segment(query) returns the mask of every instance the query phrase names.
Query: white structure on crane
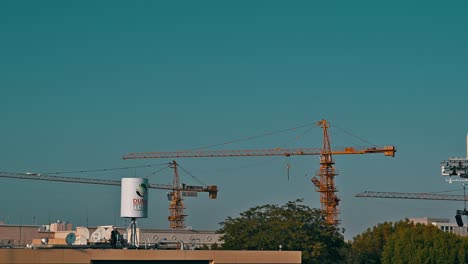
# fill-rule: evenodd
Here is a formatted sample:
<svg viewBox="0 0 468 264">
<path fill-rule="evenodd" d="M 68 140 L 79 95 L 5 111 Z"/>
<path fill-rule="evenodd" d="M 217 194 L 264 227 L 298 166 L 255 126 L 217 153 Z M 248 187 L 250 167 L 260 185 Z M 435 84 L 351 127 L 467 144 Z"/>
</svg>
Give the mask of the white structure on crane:
<svg viewBox="0 0 468 264">
<path fill-rule="evenodd" d="M 468 133 L 467 135 L 466 141 L 467 143 L 467 150 L 466 157 L 452 157 L 447 160 L 441 162 L 441 174 L 449 178 L 445 180 L 451 183 L 454 181 L 468 181 Z M 452 179 L 452 176 L 456 176 L 460 178 L 454 179 Z"/>
</svg>

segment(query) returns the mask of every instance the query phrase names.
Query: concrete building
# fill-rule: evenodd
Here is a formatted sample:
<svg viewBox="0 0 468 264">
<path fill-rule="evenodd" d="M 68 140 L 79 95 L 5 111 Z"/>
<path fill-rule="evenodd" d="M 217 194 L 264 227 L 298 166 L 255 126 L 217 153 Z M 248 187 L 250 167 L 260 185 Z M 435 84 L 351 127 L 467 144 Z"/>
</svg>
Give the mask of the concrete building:
<svg viewBox="0 0 468 264">
<path fill-rule="evenodd" d="M 409 221 L 414 223 L 416 224 L 418 223 L 426 225 L 431 225 L 435 226 L 439 229 L 444 232 L 452 233 L 461 236 L 468 236 L 468 231 L 466 226 L 460 227 L 455 223 L 451 223 L 449 219 L 441 218 L 433 218 L 426 217 L 422 218 L 410 218 Z"/>
<path fill-rule="evenodd" d="M 212 250 L 162 250 L 153 246 L 146 249 L 112 249 L 97 245 L 88 246 L 46 245 L 31 246 L 32 241 L 43 238 L 48 238 L 52 240 L 59 240 L 59 237 L 68 232 L 73 232 L 71 224 L 58 222 L 50 225 L 39 226 L 35 225 L 10 225 L 0 224 L 0 264 L 6 263 L 11 264 L 17 263 L 28 264 L 58 263 L 91 264 L 129 264 L 134 263 L 143 264 L 177 264 L 181 263 L 190 264 L 287 264 L 301 264 L 301 251 L 234 251 Z M 220 235 L 212 231 L 188 230 L 141 229 L 140 239 L 140 245 L 153 244 L 163 241 L 180 241 L 189 246 L 184 248 L 195 249 L 218 244 Z M 119 228 L 119 232 L 125 233 L 127 228 Z M 89 228 L 90 233 L 94 232 L 97 228 Z"/>
<path fill-rule="evenodd" d="M 39 230 L 39 226 L 35 225 L 12 225 L 0 224 L 0 246 L 15 245 L 23 245 L 30 244 L 33 239 L 41 237 L 46 237 L 49 235 L 46 233 L 41 234 Z"/>
<path fill-rule="evenodd" d="M 195 247 L 211 247 L 215 244 L 220 245 L 220 241 L 219 241 L 221 234 L 216 234 L 215 231 L 199 230 L 187 230 L 165 229 L 141 229 L 140 244 L 147 243 L 154 244 L 163 241 L 182 241 L 184 244 Z"/>
<path fill-rule="evenodd" d="M 215 264 L 301 264 L 301 251 L 242 251 L 200 250 L 133 250 L 111 249 L 0 249 L 0 264 L 13 264 L 17 263 L 26 264 L 42 264 L 46 263 L 55 264 L 62 263 L 85 264 L 129 264 L 134 263 L 143 264 Z"/>
</svg>

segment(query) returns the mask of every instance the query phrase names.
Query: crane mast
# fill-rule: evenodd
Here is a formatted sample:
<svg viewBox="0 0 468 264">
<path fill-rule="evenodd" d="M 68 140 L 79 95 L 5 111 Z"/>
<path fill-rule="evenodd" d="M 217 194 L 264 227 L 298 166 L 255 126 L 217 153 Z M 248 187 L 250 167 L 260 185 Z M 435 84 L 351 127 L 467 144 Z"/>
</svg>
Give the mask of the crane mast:
<svg viewBox="0 0 468 264">
<path fill-rule="evenodd" d="M 184 215 L 184 203 L 182 197 L 182 191 L 181 193 L 182 188 L 180 184 L 179 176 L 178 171 L 178 166 L 176 161 L 171 162 L 171 166 L 174 170 L 173 185 L 172 193 L 171 191 L 168 195 L 169 200 L 170 198 L 170 204 L 169 208 L 170 212 L 168 219 L 170 223 L 170 227 L 174 229 L 178 229 L 185 228 L 185 219 L 186 215 Z"/>
<path fill-rule="evenodd" d="M 321 209 L 325 213 L 326 217 L 328 223 L 333 224 L 338 224 L 338 207 L 340 199 L 336 195 L 337 190 L 334 182 L 334 178 L 337 174 L 334 168 L 334 161 L 333 161 L 331 148 L 330 139 L 328 132 L 329 125 L 326 120 L 322 120 L 317 124 L 322 127 L 323 131 L 323 145 L 321 150 L 320 159 L 320 169 L 317 175 L 320 178 L 313 177 L 311 180 L 320 194 Z"/>
<path fill-rule="evenodd" d="M 241 150 L 196 150 L 165 152 L 134 152 L 123 156 L 123 159 L 143 159 L 166 158 L 183 158 L 206 157 L 234 157 L 257 156 L 285 156 L 320 155 L 320 170 L 316 173 L 319 178 L 313 177 L 311 180 L 320 194 L 321 207 L 326 216 L 326 220 L 329 224 L 338 225 L 338 206 L 340 199 L 336 196 L 337 189 L 334 182 L 334 178 L 337 174 L 334 167 L 333 155 L 365 154 L 382 153 L 386 156 L 394 157 L 396 150 L 394 146 L 360 148 L 348 147 L 337 150 L 332 150 L 328 130 L 330 125 L 327 120 L 322 120 L 316 123 L 323 129 L 322 148 L 282 148 L 260 149 L 251 150 L 247 149 Z"/>
</svg>

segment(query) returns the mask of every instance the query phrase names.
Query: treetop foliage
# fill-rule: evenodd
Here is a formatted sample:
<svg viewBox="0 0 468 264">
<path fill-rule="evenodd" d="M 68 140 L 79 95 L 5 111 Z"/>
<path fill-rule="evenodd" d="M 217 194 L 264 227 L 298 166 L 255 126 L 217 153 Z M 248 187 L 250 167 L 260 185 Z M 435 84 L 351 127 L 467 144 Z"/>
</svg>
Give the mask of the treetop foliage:
<svg viewBox="0 0 468 264">
<path fill-rule="evenodd" d="M 451 233 L 446 233 L 431 225 L 414 224 L 407 220 L 394 223 L 386 222 L 378 225 L 355 237 L 352 247 L 352 251 L 354 256 L 352 263 L 438 263 L 468 263 L 468 256 L 466 253 L 468 249 L 468 239 Z"/>
<path fill-rule="evenodd" d="M 222 226 L 217 232 L 223 234 L 220 239 L 223 241 L 222 249 L 248 250 L 279 250 L 281 245 L 281 250 L 298 250 L 302 251 L 303 263 L 335 263 L 342 258 L 340 251 L 344 245 L 343 236 L 335 226 L 327 224 L 323 213 L 318 209 L 312 209 L 307 206 L 302 204 L 303 200 L 299 199 L 295 201 L 291 201 L 281 206 L 268 204 L 251 208 L 246 211 L 241 213 L 237 218 L 229 217 L 223 222 L 219 224 Z"/>
<path fill-rule="evenodd" d="M 346 243 L 337 227 L 326 223 L 324 215 L 320 209 L 313 209 L 303 204 L 303 200 L 295 200 L 280 206 L 270 204 L 253 207 L 243 212 L 237 217 L 228 217 L 224 222 L 220 223 L 221 227 L 217 232 L 221 234 L 221 249 L 238 250 L 293 250 L 302 251 L 302 263 L 322 263 L 378 264 L 403 263 L 432 263 L 436 264 L 453 263 L 457 264 L 468 263 L 468 238 L 444 232 L 431 225 L 414 224 L 407 220 L 396 222 L 386 222 L 370 228 L 354 238 L 352 242 Z"/>
</svg>

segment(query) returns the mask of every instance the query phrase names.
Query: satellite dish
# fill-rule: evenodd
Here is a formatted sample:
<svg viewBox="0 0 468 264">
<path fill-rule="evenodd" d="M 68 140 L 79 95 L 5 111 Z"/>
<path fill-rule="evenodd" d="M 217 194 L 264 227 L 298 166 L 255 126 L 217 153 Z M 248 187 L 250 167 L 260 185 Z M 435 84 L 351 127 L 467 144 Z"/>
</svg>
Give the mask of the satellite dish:
<svg viewBox="0 0 468 264">
<path fill-rule="evenodd" d="M 95 243 L 100 241 L 102 237 L 102 234 L 100 232 L 96 232 L 96 231 L 92 233 L 90 240 Z"/>
<path fill-rule="evenodd" d="M 65 239 L 68 246 L 69 245 L 73 245 L 74 241 L 75 243 L 76 237 L 75 233 L 69 233 L 66 237 Z"/>
<path fill-rule="evenodd" d="M 76 230 L 76 236 L 79 237 L 84 237 L 86 239 L 90 239 L 90 233 L 88 228 L 84 227 L 77 227 Z"/>
<path fill-rule="evenodd" d="M 85 237 L 81 236 L 77 236 L 76 238 L 76 242 L 75 240 L 74 245 L 87 245 L 88 241 Z"/>
</svg>

